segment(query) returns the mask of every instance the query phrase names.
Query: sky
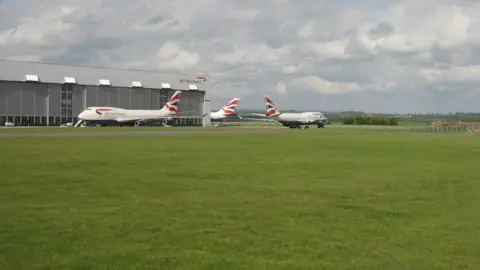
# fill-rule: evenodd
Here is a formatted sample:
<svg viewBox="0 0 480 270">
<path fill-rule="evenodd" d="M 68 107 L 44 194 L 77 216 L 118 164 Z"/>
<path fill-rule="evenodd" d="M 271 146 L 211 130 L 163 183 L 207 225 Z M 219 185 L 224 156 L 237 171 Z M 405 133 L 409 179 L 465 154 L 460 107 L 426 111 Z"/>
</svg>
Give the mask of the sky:
<svg viewBox="0 0 480 270">
<path fill-rule="evenodd" d="M 261 1 L 243 0 L 175 0 L 92 0 L 84 1 L 62 0 L 0 0 L 0 59 L 35 61 L 68 64 L 206 74 L 211 85 L 209 94 L 213 107 L 217 107 L 234 97 L 242 98 L 240 106 L 247 109 L 263 108 L 263 95 L 269 95 L 280 110 L 299 109 L 326 111 L 359 110 L 368 112 L 419 113 L 439 112 L 480 111 L 480 9 L 480 1 L 468 0 L 360 0 L 301 0 L 265 0 Z"/>
</svg>

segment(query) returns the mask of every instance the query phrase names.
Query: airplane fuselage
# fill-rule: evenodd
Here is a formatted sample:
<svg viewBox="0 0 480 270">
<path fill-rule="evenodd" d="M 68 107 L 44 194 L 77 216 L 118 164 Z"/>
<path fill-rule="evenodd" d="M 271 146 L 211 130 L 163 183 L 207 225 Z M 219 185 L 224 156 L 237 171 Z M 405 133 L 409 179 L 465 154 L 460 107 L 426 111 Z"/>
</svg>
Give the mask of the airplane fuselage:
<svg viewBox="0 0 480 270">
<path fill-rule="evenodd" d="M 221 110 L 216 112 L 211 112 L 210 115 L 211 121 L 222 121 L 228 119 L 238 119 L 238 118 L 237 114 L 226 114 L 222 111 Z"/>
<path fill-rule="evenodd" d="M 298 127 L 301 125 L 309 125 L 316 124 L 319 128 L 324 126 L 325 117 L 321 113 L 317 112 L 304 112 L 302 113 L 282 113 L 276 116 L 272 116 L 271 118 L 281 123 L 285 126 L 294 127 Z"/>
<path fill-rule="evenodd" d="M 167 125 L 167 121 L 174 117 L 178 116 L 180 113 L 178 107 L 181 95 L 181 91 L 177 90 L 170 98 L 168 102 L 159 110 L 135 110 L 112 107 L 88 107 L 77 116 L 79 120 L 75 126 L 75 127 L 82 123 L 93 123 L 100 125 L 104 123 L 111 124 L 134 124 L 136 127 L 148 121 L 162 120 L 163 125 Z"/>
<path fill-rule="evenodd" d="M 136 125 L 140 125 L 146 121 L 162 120 L 171 117 L 175 115 L 169 111 L 164 109 L 154 110 L 131 110 L 113 107 L 90 107 L 78 115 L 78 119 L 88 123 L 99 124 L 104 125 L 114 124 L 131 123 Z"/>
<path fill-rule="evenodd" d="M 292 128 L 301 128 L 302 124 L 305 128 L 309 128 L 309 125 L 316 124 L 318 128 L 324 127 L 324 123 L 327 119 L 319 112 L 313 112 L 291 113 L 282 113 L 277 109 L 272 100 L 269 96 L 265 95 L 264 97 L 265 107 L 265 116 L 276 121 L 281 123 L 285 126 Z"/>
</svg>

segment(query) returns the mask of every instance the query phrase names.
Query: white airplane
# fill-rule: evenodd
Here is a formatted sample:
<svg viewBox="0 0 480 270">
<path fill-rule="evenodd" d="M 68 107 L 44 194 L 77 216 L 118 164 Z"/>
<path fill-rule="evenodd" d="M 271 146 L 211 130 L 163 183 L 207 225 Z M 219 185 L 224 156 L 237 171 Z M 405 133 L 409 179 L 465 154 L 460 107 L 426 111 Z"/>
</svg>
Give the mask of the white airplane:
<svg viewBox="0 0 480 270">
<path fill-rule="evenodd" d="M 224 120 L 237 118 L 242 119 L 237 113 L 236 110 L 240 100 L 240 98 L 234 98 L 226 104 L 223 108 L 218 111 L 210 113 L 210 117 L 212 122 L 220 122 L 218 126 L 224 122 Z"/>
<path fill-rule="evenodd" d="M 291 113 L 282 113 L 276 109 L 276 108 L 270 97 L 265 95 L 264 99 L 266 110 L 266 115 L 258 114 L 254 114 L 254 115 L 266 117 L 274 120 L 281 123 L 284 126 L 291 128 L 300 128 L 303 124 L 305 128 L 309 128 L 309 125 L 315 124 L 319 128 L 323 128 L 327 119 L 319 112 L 313 112 Z"/>
<path fill-rule="evenodd" d="M 178 107 L 181 95 L 181 91 L 176 91 L 162 109 L 158 110 L 132 110 L 113 107 L 88 107 L 77 116 L 79 120 L 76 124 L 75 127 L 81 124 L 86 124 L 90 123 L 98 126 L 108 124 L 132 124 L 135 126 L 139 126 L 149 121 L 155 121 L 162 120 L 162 125 L 167 126 L 170 119 L 177 117 L 179 117 L 180 113 Z"/>
</svg>

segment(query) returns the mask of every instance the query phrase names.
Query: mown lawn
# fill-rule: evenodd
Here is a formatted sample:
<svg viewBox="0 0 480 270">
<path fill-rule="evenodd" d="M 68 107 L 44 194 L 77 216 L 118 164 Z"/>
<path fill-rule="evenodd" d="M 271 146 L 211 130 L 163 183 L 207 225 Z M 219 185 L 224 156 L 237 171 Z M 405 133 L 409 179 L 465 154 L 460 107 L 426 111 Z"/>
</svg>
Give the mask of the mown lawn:
<svg viewBox="0 0 480 270">
<path fill-rule="evenodd" d="M 200 135 L 128 137 L 0 138 L 0 269 L 363 269 L 480 269 L 480 179 L 477 168 L 480 152 L 480 138 L 473 136 L 362 134 L 326 129 L 306 131 L 292 130 L 291 134 Z"/>
</svg>

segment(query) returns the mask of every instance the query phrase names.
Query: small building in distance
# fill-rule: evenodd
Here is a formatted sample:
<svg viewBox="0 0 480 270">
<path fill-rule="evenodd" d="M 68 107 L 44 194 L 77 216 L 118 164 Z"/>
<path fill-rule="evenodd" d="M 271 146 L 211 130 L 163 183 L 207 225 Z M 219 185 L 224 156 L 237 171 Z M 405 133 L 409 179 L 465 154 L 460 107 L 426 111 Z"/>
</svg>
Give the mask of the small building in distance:
<svg viewBox="0 0 480 270">
<path fill-rule="evenodd" d="M 130 70 L 38 63 L 0 60 L 0 125 L 10 122 L 20 125 L 56 126 L 70 122 L 75 124 L 79 113 L 87 107 L 94 106 L 108 106 L 129 109 L 161 109 L 176 90 L 182 90 L 182 95 L 180 103 L 181 118 L 174 119 L 174 125 L 185 125 L 200 126 L 203 122 L 205 93 L 208 89 L 207 79 L 204 75 L 182 74 L 168 74 L 151 71 Z"/>
</svg>

